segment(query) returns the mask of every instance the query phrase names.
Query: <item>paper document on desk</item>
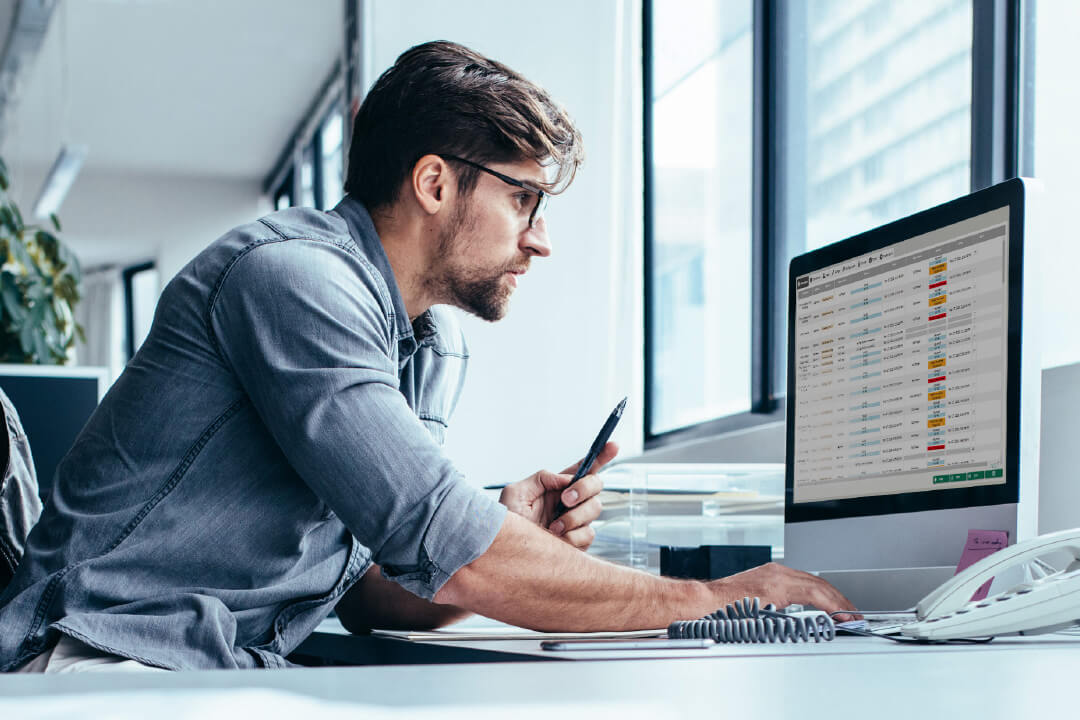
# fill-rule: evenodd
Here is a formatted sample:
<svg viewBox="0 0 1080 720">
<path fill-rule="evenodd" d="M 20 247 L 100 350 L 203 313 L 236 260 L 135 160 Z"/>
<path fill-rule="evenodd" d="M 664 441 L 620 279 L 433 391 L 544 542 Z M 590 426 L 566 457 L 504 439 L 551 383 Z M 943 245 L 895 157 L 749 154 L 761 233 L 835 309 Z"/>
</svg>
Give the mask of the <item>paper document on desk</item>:
<svg viewBox="0 0 1080 720">
<path fill-rule="evenodd" d="M 632 631 L 588 632 L 544 632 L 522 629 L 507 625 L 500 627 L 474 627 L 425 631 L 382 630 L 378 629 L 371 630 L 373 635 L 391 637 L 415 641 L 534 640 L 615 639 L 622 638 L 645 638 L 666 635 L 666 629 L 637 630 Z"/>
</svg>

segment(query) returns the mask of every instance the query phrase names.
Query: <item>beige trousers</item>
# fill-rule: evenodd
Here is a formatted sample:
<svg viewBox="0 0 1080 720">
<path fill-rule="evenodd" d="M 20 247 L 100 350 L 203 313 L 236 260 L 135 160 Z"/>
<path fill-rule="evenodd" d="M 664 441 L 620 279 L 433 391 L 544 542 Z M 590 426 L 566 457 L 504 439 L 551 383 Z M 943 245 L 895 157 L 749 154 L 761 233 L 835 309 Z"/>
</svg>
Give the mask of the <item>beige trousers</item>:
<svg viewBox="0 0 1080 720">
<path fill-rule="evenodd" d="M 62 635 L 57 645 L 32 659 L 15 671 L 21 673 L 56 673 L 158 671 L 163 669 L 146 665 L 130 659 L 102 652 L 66 635 Z"/>
</svg>

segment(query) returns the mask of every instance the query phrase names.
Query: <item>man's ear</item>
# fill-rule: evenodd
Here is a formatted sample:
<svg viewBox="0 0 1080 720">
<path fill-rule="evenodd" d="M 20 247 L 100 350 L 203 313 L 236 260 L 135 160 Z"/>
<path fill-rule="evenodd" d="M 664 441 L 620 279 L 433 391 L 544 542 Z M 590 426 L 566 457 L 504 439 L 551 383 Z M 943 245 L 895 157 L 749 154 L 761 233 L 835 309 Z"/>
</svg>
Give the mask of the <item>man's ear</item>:
<svg viewBox="0 0 1080 720">
<path fill-rule="evenodd" d="M 420 158 L 414 166 L 411 176 L 411 189 L 418 203 L 427 214 L 435 214 L 441 209 L 448 199 L 447 195 L 452 192 L 452 187 L 448 163 L 441 157 L 434 154 L 429 154 Z"/>
</svg>

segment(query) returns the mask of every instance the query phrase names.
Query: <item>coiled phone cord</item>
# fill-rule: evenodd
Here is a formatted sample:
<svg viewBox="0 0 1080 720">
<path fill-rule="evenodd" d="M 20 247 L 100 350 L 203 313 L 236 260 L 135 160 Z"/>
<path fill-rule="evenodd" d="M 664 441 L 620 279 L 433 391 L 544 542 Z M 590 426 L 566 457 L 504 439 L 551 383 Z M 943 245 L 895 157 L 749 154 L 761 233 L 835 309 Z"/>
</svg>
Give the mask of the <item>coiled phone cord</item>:
<svg viewBox="0 0 1080 720">
<path fill-rule="evenodd" d="M 744 643 L 809 642 L 811 638 L 816 642 L 831 641 L 836 633 L 834 622 L 825 612 L 805 612 L 788 616 L 778 612 L 772 603 L 761 608 L 759 599 L 746 597 L 740 602 L 718 610 L 698 620 L 673 622 L 668 628 L 668 638 L 710 638 L 719 643 Z"/>
</svg>

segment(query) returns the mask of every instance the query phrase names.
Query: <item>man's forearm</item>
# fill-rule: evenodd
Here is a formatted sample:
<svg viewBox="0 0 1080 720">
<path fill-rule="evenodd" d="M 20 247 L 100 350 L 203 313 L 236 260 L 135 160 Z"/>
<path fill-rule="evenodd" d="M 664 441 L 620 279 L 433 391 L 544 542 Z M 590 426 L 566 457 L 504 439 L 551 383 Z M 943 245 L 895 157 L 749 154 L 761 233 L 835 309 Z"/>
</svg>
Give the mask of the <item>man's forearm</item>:
<svg viewBox="0 0 1080 720">
<path fill-rule="evenodd" d="M 435 596 L 436 602 L 452 604 L 518 626 L 547 631 L 623 630 L 664 627 L 673 620 L 697 618 L 713 611 L 722 604 L 704 583 L 658 577 L 602 561 L 577 550 L 513 513 L 508 513 L 498 534 L 489 549 L 478 559 L 457 571 Z"/>
</svg>

